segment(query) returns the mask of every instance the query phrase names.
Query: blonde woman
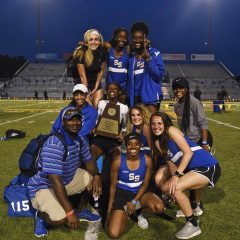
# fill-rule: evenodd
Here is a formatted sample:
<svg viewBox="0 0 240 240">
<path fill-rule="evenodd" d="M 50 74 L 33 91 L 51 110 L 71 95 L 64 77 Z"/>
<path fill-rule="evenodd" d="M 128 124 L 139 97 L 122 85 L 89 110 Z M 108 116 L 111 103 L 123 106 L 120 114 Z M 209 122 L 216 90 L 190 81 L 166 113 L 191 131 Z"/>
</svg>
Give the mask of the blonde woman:
<svg viewBox="0 0 240 240">
<path fill-rule="evenodd" d="M 93 107 L 97 108 L 98 102 L 102 99 L 103 93 L 101 86 L 101 82 L 105 68 L 106 64 L 106 52 L 103 47 L 103 38 L 100 32 L 94 29 L 89 29 L 84 35 L 84 44 L 76 49 L 73 55 L 73 57 L 78 59 L 77 65 L 78 71 L 80 78 L 80 82 L 88 87 L 89 91 L 90 98 L 92 102 Z"/>
</svg>

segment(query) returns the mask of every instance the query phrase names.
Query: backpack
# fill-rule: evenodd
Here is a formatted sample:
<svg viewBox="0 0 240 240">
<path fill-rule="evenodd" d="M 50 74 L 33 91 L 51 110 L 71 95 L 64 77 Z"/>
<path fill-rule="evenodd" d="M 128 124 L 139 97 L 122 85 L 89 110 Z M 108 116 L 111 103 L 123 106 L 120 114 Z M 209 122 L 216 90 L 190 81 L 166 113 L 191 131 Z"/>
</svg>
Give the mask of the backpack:
<svg viewBox="0 0 240 240">
<path fill-rule="evenodd" d="M 34 217 L 36 211 L 32 206 L 31 201 L 29 195 L 29 191 L 27 187 L 28 182 L 30 178 L 25 176 L 21 173 L 11 180 L 10 184 L 4 188 L 3 196 L 4 200 L 4 201 L 8 203 L 8 216 L 11 217 Z"/>
<path fill-rule="evenodd" d="M 31 139 L 27 146 L 26 147 L 23 151 L 19 159 L 19 168 L 22 174 L 29 177 L 33 176 L 40 170 L 42 170 L 38 168 L 38 161 L 41 151 L 42 147 L 44 143 L 50 136 L 54 135 L 63 143 L 65 151 L 64 153 L 63 162 L 66 158 L 68 153 L 67 145 L 65 140 L 62 134 L 58 132 L 57 132 L 53 134 L 42 135 L 42 134 L 39 135 L 35 138 Z"/>
<path fill-rule="evenodd" d="M 78 46 L 72 54 L 67 58 L 66 62 L 67 76 L 70 77 L 75 78 L 73 79 L 78 79 L 79 77 L 79 73 L 77 67 L 78 61 L 78 57 L 74 57 L 73 55 L 75 51 L 77 51 L 81 49 L 84 53 L 85 55 L 85 53 L 88 48 L 86 45 L 80 45 L 82 46 Z"/>
<path fill-rule="evenodd" d="M 78 69 L 77 68 L 77 58 L 75 58 L 74 59 L 73 54 L 71 54 L 66 61 L 67 76 L 70 77 L 74 78 L 75 79 L 79 77 Z"/>
<path fill-rule="evenodd" d="M 27 133 L 20 130 L 12 129 L 8 129 L 6 132 L 6 139 L 15 138 L 24 138 L 26 134 Z"/>
</svg>

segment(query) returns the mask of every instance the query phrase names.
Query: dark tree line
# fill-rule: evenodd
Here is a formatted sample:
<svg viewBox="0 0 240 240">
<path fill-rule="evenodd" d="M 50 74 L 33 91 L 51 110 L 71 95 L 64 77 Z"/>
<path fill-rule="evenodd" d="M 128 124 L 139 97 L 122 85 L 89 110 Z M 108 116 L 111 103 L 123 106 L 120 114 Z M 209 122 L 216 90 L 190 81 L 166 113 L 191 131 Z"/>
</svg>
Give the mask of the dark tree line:
<svg viewBox="0 0 240 240">
<path fill-rule="evenodd" d="M 7 55 L 0 55 L 0 78 L 11 78 L 13 77 L 15 72 L 26 62 L 26 59 L 22 56 L 17 56 L 11 57 Z"/>
</svg>

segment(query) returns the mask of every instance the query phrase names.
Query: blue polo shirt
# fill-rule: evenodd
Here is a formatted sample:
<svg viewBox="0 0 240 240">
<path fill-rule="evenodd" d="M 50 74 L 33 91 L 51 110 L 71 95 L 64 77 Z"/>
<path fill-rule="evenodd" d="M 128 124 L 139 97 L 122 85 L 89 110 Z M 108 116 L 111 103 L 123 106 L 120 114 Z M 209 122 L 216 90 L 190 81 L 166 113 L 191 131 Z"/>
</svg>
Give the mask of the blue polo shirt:
<svg viewBox="0 0 240 240">
<path fill-rule="evenodd" d="M 74 140 L 71 139 L 66 132 L 62 129 L 61 131 L 66 141 L 68 148 L 68 152 L 67 156 L 65 160 L 63 160 L 65 149 L 63 143 L 54 135 L 49 137 L 44 144 L 41 151 L 40 156 L 38 163 L 38 167 L 42 169 L 37 174 L 30 178 L 28 185 L 29 193 L 31 199 L 35 197 L 36 192 L 41 189 L 45 189 L 52 188 L 51 183 L 47 175 L 50 174 L 60 175 L 64 185 L 67 185 L 73 178 L 77 169 L 81 166 L 82 162 L 88 162 L 92 157 L 90 153 L 88 145 L 85 139 L 81 137 L 82 145 L 81 150 L 80 147 L 79 136 Z M 80 163 L 80 151 L 82 156 L 82 161 Z"/>
</svg>

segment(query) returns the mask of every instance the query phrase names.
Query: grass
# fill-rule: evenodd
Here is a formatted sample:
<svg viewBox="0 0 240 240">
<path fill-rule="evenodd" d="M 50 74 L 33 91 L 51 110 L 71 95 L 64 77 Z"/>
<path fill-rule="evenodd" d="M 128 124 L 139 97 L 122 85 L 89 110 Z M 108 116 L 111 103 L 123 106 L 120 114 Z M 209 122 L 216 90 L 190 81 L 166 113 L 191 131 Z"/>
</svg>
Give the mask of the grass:
<svg viewBox="0 0 240 240">
<path fill-rule="evenodd" d="M 239 214 L 240 191 L 239 182 L 240 129 L 233 128 L 222 124 L 216 123 L 214 120 L 229 124 L 240 128 L 240 112 L 238 111 L 240 104 L 229 107 L 227 107 L 227 112 L 217 114 L 212 112 L 212 107 L 211 103 L 205 104 L 207 117 L 209 118 L 209 126 L 214 138 L 214 148 L 217 150 L 215 156 L 219 161 L 222 168 L 222 175 L 215 189 L 204 189 L 203 198 L 205 213 L 200 218 L 200 222 L 202 234 L 194 238 L 197 240 L 213 240 L 218 239 L 235 240 L 239 239 L 240 233 L 240 226 L 238 222 Z M 6 186 L 13 177 L 18 174 L 18 159 L 23 149 L 30 139 L 41 133 L 49 133 L 52 123 L 55 119 L 60 109 L 68 103 L 68 101 L 22 101 L 0 100 L 0 136 L 4 136 L 7 129 L 14 128 L 26 131 L 27 133 L 26 137 L 22 139 L 14 139 L 7 141 L 0 141 L 0 194 L 2 195 L 4 186 Z M 168 240 L 175 239 L 174 233 L 182 227 L 184 223 L 184 219 L 176 219 L 169 221 L 154 215 L 148 214 L 148 218 L 150 227 L 146 230 L 142 230 L 129 219 L 127 226 L 127 231 L 121 239 L 164 239 Z M 0 200 L 0 239 L 35 239 L 33 232 L 33 219 L 29 218 L 9 218 L 7 215 L 7 204 Z M 81 229 L 76 231 L 70 230 L 65 227 L 51 229 L 49 233 L 48 239 L 78 239 L 84 239 L 84 234 L 88 225 L 81 222 Z M 173 217 L 177 208 L 173 204 L 172 209 L 168 209 L 166 213 Z M 166 104 L 161 107 L 172 114 L 172 105 Z M 99 239 L 108 239 L 102 230 L 99 235 Z"/>
</svg>

